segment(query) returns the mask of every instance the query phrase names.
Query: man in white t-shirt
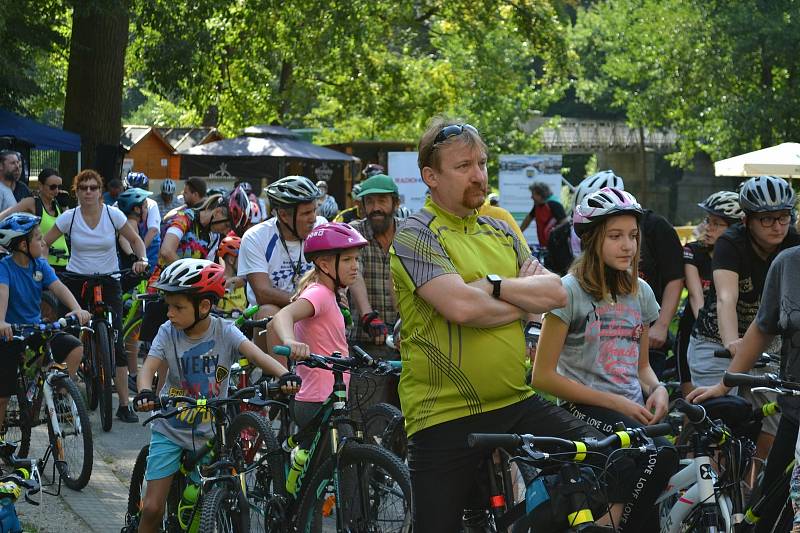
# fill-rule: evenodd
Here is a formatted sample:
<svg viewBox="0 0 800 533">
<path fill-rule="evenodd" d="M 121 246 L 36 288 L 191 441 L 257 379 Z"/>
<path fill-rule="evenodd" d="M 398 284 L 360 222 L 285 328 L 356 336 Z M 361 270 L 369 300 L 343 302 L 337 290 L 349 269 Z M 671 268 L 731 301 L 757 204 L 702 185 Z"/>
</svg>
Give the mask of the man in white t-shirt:
<svg viewBox="0 0 800 533">
<path fill-rule="evenodd" d="M 305 260 L 302 251 L 303 241 L 315 226 L 327 221 L 316 215 L 316 201 L 321 193 L 312 181 L 302 176 L 290 176 L 272 183 L 265 190 L 271 206 L 275 209 L 276 216 L 252 227 L 243 235 L 239 253 L 238 276 L 246 279 L 248 300 L 251 305 L 257 304 L 261 306 L 258 318 L 274 315 L 277 311 L 288 304 L 298 281 L 305 272 L 312 268 L 313 264 Z M 256 340 L 264 337 L 257 335 Z"/>
</svg>

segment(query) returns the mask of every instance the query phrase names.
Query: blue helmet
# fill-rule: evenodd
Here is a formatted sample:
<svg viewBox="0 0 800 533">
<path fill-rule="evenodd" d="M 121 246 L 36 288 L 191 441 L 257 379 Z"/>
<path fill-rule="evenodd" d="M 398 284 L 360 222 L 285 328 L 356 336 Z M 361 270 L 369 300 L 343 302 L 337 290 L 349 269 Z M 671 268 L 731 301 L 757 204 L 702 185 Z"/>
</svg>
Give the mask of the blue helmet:
<svg viewBox="0 0 800 533">
<path fill-rule="evenodd" d="M 129 172 L 126 179 L 129 188 L 148 189 L 149 179 L 145 173 L 139 172 Z"/>
<path fill-rule="evenodd" d="M 117 198 L 117 207 L 127 215 L 131 213 L 135 207 L 143 205 L 148 197 L 152 195 L 152 192 L 146 191 L 139 188 L 130 188 L 120 194 Z"/>
<path fill-rule="evenodd" d="M 15 213 L 0 221 L 0 245 L 11 251 L 17 239 L 25 237 L 33 231 L 38 225 L 41 219 L 37 216 L 27 213 Z"/>
</svg>

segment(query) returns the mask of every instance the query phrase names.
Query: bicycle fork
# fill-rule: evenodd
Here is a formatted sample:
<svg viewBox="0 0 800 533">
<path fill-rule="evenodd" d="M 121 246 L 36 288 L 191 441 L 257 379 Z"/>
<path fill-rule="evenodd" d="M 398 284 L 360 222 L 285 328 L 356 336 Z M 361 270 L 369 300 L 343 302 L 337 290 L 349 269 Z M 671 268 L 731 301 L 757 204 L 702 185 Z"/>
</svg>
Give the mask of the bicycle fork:
<svg viewBox="0 0 800 533">
<path fill-rule="evenodd" d="M 63 438 L 64 436 L 61 429 L 53 396 L 53 388 L 55 380 L 66 379 L 71 379 L 67 376 L 59 373 L 52 373 L 45 378 L 45 384 L 43 388 L 44 399 L 50 421 L 54 435 L 58 438 Z M 76 412 L 70 412 L 75 422 L 76 432 L 81 433 L 79 418 Z"/>
</svg>

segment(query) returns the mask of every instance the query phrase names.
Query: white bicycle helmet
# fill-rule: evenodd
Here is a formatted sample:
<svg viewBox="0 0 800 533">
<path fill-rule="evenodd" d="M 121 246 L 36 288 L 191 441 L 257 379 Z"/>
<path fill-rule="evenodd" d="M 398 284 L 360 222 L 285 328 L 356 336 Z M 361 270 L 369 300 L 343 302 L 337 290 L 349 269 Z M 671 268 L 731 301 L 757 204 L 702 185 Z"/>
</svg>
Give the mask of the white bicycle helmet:
<svg viewBox="0 0 800 533">
<path fill-rule="evenodd" d="M 741 221 L 744 215 L 739 202 L 739 194 L 732 191 L 720 191 L 712 194 L 702 202 L 697 204 L 701 208 L 710 214 L 718 216 L 725 219 L 732 224 Z"/>
<path fill-rule="evenodd" d="M 285 207 L 294 207 L 299 204 L 311 202 L 317 199 L 321 196 L 321 192 L 317 186 L 309 179 L 302 176 L 289 176 L 279 180 L 267 186 L 264 190 L 273 208 Z"/>
<path fill-rule="evenodd" d="M 168 293 L 199 294 L 211 294 L 220 298 L 224 296 L 225 281 L 224 274 L 224 266 L 205 259 L 184 258 L 174 261 L 161 272 L 157 281 L 153 285 L 153 287 Z"/>
<path fill-rule="evenodd" d="M 794 209 L 795 195 L 791 187 L 784 179 L 773 176 L 759 176 L 750 179 L 745 182 L 740 191 L 739 201 L 743 212 L 750 213 L 768 212 Z"/>
<path fill-rule="evenodd" d="M 587 177 L 578 184 L 575 189 L 573 198 L 572 207 L 574 213 L 576 206 L 580 205 L 583 200 L 587 195 L 606 187 L 624 191 L 624 183 L 622 178 L 618 176 L 611 170 L 605 170 Z"/>
<path fill-rule="evenodd" d="M 643 209 L 634 196 L 627 192 L 617 189 L 605 187 L 584 197 L 581 203 L 575 209 L 573 216 L 573 226 L 576 234 L 580 237 L 597 224 L 608 217 L 623 214 L 631 214 L 640 219 L 643 213 Z"/>
<path fill-rule="evenodd" d="M 161 184 L 161 193 L 167 195 L 173 195 L 176 191 L 176 186 L 175 182 L 171 179 L 165 179 Z"/>
<path fill-rule="evenodd" d="M 399 205 L 395 213 L 395 215 L 398 219 L 403 220 L 407 218 L 412 215 L 411 210 L 406 207 L 403 205 Z"/>
</svg>

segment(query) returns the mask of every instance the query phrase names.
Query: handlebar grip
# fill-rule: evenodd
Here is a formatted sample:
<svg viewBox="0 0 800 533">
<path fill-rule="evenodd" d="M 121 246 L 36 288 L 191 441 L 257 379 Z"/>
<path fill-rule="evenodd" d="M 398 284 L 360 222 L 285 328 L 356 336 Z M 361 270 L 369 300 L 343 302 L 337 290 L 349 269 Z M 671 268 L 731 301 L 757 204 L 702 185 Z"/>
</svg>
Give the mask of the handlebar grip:
<svg viewBox="0 0 800 533">
<path fill-rule="evenodd" d="M 713 354 L 715 358 L 720 358 L 729 359 L 733 358 L 731 352 L 727 349 L 722 348 L 724 349 L 720 349 L 714 350 Z"/>
<path fill-rule="evenodd" d="M 467 443 L 469 447 L 474 448 L 491 449 L 498 448 L 513 449 L 518 447 L 522 444 L 522 440 L 520 436 L 516 434 L 504 434 L 482 433 L 470 433 L 467 437 Z"/>
<path fill-rule="evenodd" d="M 374 359 L 368 353 L 363 350 L 360 346 L 354 345 L 353 350 L 362 360 L 366 365 L 370 366 L 374 364 Z"/>
<path fill-rule="evenodd" d="M 277 355 L 289 357 L 291 353 L 291 349 L 287 346 L 281 345 L 277 345 L 273 347 L 273 353 Z"/>
<path fill-rule="evenodd" d="M 671 424 L 665 422 L 658 424 L 646 426 L 642 428 L 646 436 L 651 437 L 661 437 L 670 435 L 672 432 L 672 428 Z"/>
<path fill-rule="evenodd" d="M 394 370 L 402 370 L 403 366 L 403 364 L 401 360 L 384 360 L 384 363 L 386 363 Z"/>
<path fill-rule="evenodd" d="M 681 398 L 675 401 L 675 408 L 687 416 L 690 422 L 695 423 L 701 422 L 705 418 L 706 414 L 705 410 L 702 406 L 690 404 Z"/>
<path fill-rule="evenodd" d="M 161 300 L 161 295 L 157 293 L 152 294 L 136 294 L 134 297 L 136 300 L 148 302 L 153 302 Z"/>
<path fill-rule="evenodd" d="M 723 379 L 723 385 L 730 387 L 746 386 L 751 387 L 771 387 L 775 385 L 774 380 L 766 376 L 754 376 L 747 374 L 725 372 Z"/>
<path fill-rule="evenodd" d="M 260 309 L 260 305 L 253 305 L 244 310 L 243 315 L 245 319 L 249 319 L 256 315 Z"/>
</svg>

